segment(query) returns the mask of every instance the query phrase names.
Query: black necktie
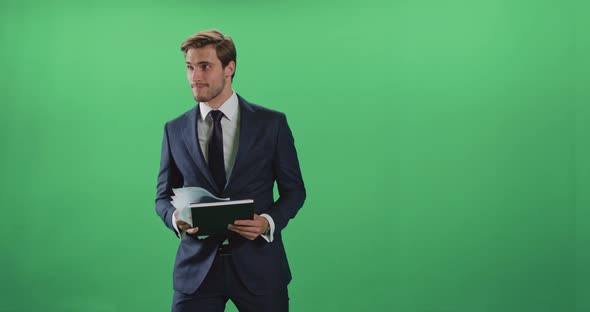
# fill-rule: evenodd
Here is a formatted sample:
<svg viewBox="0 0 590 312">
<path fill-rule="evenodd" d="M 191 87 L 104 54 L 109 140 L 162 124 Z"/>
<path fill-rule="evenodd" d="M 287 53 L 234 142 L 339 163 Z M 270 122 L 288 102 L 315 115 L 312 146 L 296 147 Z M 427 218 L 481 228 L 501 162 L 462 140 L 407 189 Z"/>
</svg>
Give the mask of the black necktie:
<svg viewBox="0 0 590 312">
<path fill-rule="evenodd" d="M 223 142 L 223 135 L 221 125 L 221 120 L 223 116 L 222 112 L 218 110 L 212 110 L 209 114 L 213 120 L 213 130 L 208 145 L 208 164 L 211 172 L 220 192 L 223 192 L 226 182 L 226 176 L 224 163 Z"/>
</svg>

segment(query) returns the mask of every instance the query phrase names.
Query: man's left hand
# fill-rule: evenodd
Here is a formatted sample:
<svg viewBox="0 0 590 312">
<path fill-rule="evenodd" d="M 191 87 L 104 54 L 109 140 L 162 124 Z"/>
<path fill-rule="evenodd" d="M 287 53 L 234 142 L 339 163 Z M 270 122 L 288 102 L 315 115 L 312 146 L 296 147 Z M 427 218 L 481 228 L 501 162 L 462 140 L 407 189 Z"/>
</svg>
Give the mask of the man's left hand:
<svg viewBox="0 0 590 312">
<path fill-rule="evenodd" d="M 247 239 L 252 240 L 256 239 L 259 235 L 266 232 L 270 226 L 267 219 L 258 215 L 259 214 L 254 214 L 254 220 L 236 220 L 233 224 L 229 224 L 227 228 L 232 231 L 236 232 Z"/>
</svg>

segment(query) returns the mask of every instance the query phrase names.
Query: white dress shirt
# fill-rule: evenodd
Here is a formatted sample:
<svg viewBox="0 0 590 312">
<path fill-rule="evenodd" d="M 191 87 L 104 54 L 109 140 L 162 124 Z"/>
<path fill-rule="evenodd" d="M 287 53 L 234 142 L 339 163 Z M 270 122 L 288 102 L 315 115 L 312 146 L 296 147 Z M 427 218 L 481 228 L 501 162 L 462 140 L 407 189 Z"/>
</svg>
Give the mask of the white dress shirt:
<svg viewBox="0 0 590 312">
<path fill-rule="evenodd" d="M 239 136 L 240 115 L 237 95 L 235 92 L 217 109 L 223 113 L 221 123 L 223 138 L 224 163 L 226 172 L 226 177 L 229 178 L 232 171 L 237 152 Z M 213 128 L 213 121 L 209 114 L 213 109 L 203 102 L 199 102 L 200 115 L 197 121 L 199 143 L 205 160 L 208 164 L 208 144 Z M 274 222 L 271 216 L 267 214 L 260 215 L 267 219 L 270 225 L 268 231 L 260 235 L 268 242 L 272 242 L 274 238 L 273 236 L 275 227 Z M 184 231 L 181 233 L 177 227 L 174 214 L 171 220 L 179 238 L 183 238 Z M 199 238 L 203 238 L 207 236 L 199 236 Z"/>
</svg>

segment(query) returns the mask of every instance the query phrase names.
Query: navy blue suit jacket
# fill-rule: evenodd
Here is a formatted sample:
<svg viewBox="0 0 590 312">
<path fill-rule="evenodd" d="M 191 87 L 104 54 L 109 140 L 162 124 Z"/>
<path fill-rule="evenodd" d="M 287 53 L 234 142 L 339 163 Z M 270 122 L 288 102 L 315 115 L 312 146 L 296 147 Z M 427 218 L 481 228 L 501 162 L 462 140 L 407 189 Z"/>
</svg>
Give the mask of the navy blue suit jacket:
<svg viewBox="0 0 590 312">
<path fill-rule="evenodd" d="M 250 103 L 238 96 L 240 113 L 239 140 L 234 166 L 223 190 L 218 189 L 209 170 L 198 142 L 197 122 L 200 112 L 198 105 L 177 118 L 166 123 L 163 138 L 160 168 L 158 178 L 156 202 L 156 211 L 168 228 L 175 233 L 172 222 L 172 216 L 175 209 L 170 203 L 174 188 L 195 186 L 204 188 L 216 195 L 233 199 L 254 199 L 257 214 L 265 213 L 271 216 L 275 224 L 274 241 L 269 243 L 261 237 L 251 241 L 232 232 L 229 237 L 233 252 L 233 258 L 239 277 L 254 294 L 264 294 L 273 288 L 286 286 L 291 279 L 291 275 L 281 236 L 282 231 L 304 203 L 306 192 L 301 174 L 293 137 L 284 114 Z M 176 256 L 173 278 L 173 286 L 175 290 L 188 294 L 193 293 L 201 284 L 213 262 L 218 246 L 226 239 L 226 235 L 213 235 L 201 240 L 195 235 L 187 235 L 180 243 Z M 273 196 L 273 187 L 276 180 L 280 197 L 275 202 Z"/>
</svg>

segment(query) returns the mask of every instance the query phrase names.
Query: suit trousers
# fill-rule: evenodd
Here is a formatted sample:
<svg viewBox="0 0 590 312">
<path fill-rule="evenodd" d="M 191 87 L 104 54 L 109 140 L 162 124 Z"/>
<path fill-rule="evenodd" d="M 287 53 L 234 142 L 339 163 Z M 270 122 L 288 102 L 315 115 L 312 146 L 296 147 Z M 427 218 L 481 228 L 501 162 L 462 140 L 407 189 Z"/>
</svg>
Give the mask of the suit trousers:
<svg viewBox="0 0 590 312">
<path fill-rule="evenodd" d="M 289 299 L 287 285 L 282 289 L 276 289 L 269 293 L 262 295 L 254 295 L 249 291 L 240 279 L 233 263 L 233 256 L 229 255 L 221 255 L 217 254 L 213 263 L 203 282 L 200 286 L 194 293 L 189 295 L 176 291 L 174 293 L 172 308 L 172 312 L 220 312 L 225 310 L 225 306 L 228 300 L 232 301 L 240 312 L 287 312 L 289 308 Z"/>
</svg>

